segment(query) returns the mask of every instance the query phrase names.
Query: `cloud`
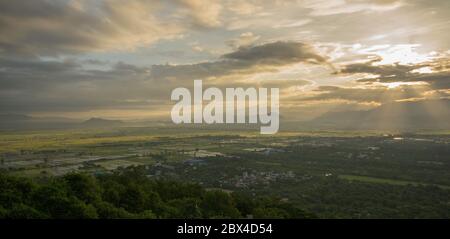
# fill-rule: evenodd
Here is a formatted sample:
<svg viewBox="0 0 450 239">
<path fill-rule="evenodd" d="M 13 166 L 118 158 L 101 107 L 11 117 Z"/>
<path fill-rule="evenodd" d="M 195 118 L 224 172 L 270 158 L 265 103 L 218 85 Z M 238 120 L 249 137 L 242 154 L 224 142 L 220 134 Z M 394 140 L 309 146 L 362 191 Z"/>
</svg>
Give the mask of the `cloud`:
<svg viewBox="0 0 450 239">
<path fill-rule="evenodd" d="M 320 86 L 304 97 L 297 97 L 301 101 L 336 101 L 343 100 L 353 102 L 383 104 L 396 101 L 432 99 L 440 99 L 448 97 L 447 93 L 450 88 L 450 74 L 448 60 L 447 58 L 440 58 L 427 62 L 405 65 L 399 64 L 389 64 L 383 65 L 379 63 L 381 59 L 377 59 L 367 62 L 344 65 L 336 74 L 341 76 L 367 74 L 366 78 L 362 78 L 356 80 L 353 86 Z"/>
<path fill-rule="evenodd" d="M 158 88 L 152 87 L 152 83 L 148 81 L 149 75 L 148 69 L 118 62 L 107 70 L 93 70 L 85 69 L 81 62 L 71 61 L 47 61 L 32 59 L 26 61 L 22 59 L 18 60 L 0 58 L 0 86 L 0 111 L 7 112 L 65 111 L 86 110 L 101 108 L 121 108 L 126 106 L 132 108 L 140 104 L 130 104 L 127 100 L 131 98 L 144 101 L 149 100 L 164 100 L 165 96 L 159 93 Z"/>
<path fill-rule="evenodd" d="M 396 9 L 404 5 L 403 0 L 318 0 L 308 0 L 303 3 L 303 7 L 309 8 L 312 10 L 310 15 L 315 16 L 321 16 L 341 14 L 346 14 L 365 11 L 366 12 L 387 11 Z"/>
<path fill-rule="evenodd" d="M 300 20 L 294 20 L 284 21 L 278 24 L 273 26 L 275 28 L 291 28 L 300 27 L 305 25 L 313 21 L 311 20 L 313 19 L 304 19 Z"/>
<path fill-rule="evenodd" d="M 393 76 L 391 75 L 399 76 L 403 76 L 409 72 L 422 66 L 406 65 L 402 65 L 398 64 L 392 65 L 373 65 L 373 60 L 372 62 L 366 63 L 359 63 L 347 65 L 339 72 L 344 73 L 368 73 L 383 76 Z"/>
<path fill-rule="evenodd" d="M 229 40 L 225 43 L 234 49 L 237 49 L 241 47 L 246 47 L 250 46 L 256 42 L 260 37 L 261 36 L 256 35 L 251 32 L 247 32 L 240 34 L 239 37 Z"/>
<path fill-rule="evenodd" d="M 87 1 L 78 0 L 68 1 L 57 1 L 35 0 L 31 2 L 0 0 L 0 53 L 14 55 L 40 55 L 49 56 L 87 52 L 133 50 L 138 47 L 152 44 L 162 39 L 173 39 L 179 37 L 193 25 L 205 27 L 211 27 L 219 25 L 218 18 L 221 6 L 213 1 L 181 0 L 162 1 L 150 0 L 129 0 L 125 1 L 117 0 Z"/>
<path fill-rule="evenodd" d="M 358 82 L 363 83 L 382 83 L 405 82 L 425 82 L 429 84 L 432 89 L 450 89 L 450 66 L 448 58 L 439 58 L 432 61 L 415 64 L 405 65 L 398 64 L 388 65 L 373 65 L 378 61 L 372 61 L 365 63 L 350 64 L 343 67 L 340 72 L 341 74 L 352 73 L 367 73 L 375 75 L 374 77 L 359 79 Z M 422 72 L 421 69 L 428 69 L 429 71 Z"/>
<path fill-rule="evenodd" d="M 204 87 L 280 87 L 283 110 L 302 116 L 306 106 L 315 112 L 332 109 L 341 104 L 351 107 L 366 107 L 391 101 L 449 97 L 450 81 L 450 64 L 448 58 L 439 58 L 448 47 L 448 38 L 445 34 L 448 25 L 447 2 L 390 0 L 262 1 L 139 0 L 99 0 L 95 1 L 77 0 L 50 1 L 46 0 L 20 1 L 0 0 L 0 111 L 73 111 L 141 109 L 152 110 L 170 105 L 170 91 L 176 87 L 192 87 L 192 79 L 204 79 Z M 330 63 L 344 64 L 336 74 L 330 74 Z M 369 62 L 352 64 L 376 55 L 384 58 Z M 399 61 L 402 64 L 386 64 Z M 431 59 L 435 61 L 422 62 Z"/>
<path fill-rule="evenodd" d="M 220 15 L 223 7 L 220 1 L 214 0 L 205 1 L 199 0 L 175 0 L 175 4 L 176 3 L 183 8 L 178 11 L 180 14 L 189 16 L 192 20 L 192 24 L 199 27 L 207 27 L 205 28 L 213 27 L 221 26 Z"/>
<path fill-rule="evenodd" d="M 248 74 L 259 72 L 272 71 L 276 71 L 278 67 L 302 62 L 318 64 L 326 64 L 326 58 L 317 54 L 312 47 L 306 44 L 297 42 L 274 42 L 256 46 L 242 47 L 230 53 L 223 55 L 220 60 L 193 64 L 179 65 L 155 65 L 151 67 L 151 74 L 154 79 L 172 79 L 176 80 L 205 78 L 212 77 L 216 77 L 233 74 L 233 73 Z"/>
<path fill-rule="evenodd" d="M 232 0 L 231 0 L 226 2 L 227 8 L 231 11 L 237 14 L 242 15 L 249 15 L 261 10 L 262 9 L 260 0 L 259 2 L 253 1 Z"/>
<path fill-rule="evenodd" d="M 241 48 L 214 61 L 195 64 L 175 65 L 154 65 L 145 67 L 119 62 L 112 65 L 108 62 L 102 62 L 102 70 L 85 68 L 86 61 L 68 60 L 45 60 L 32 58 L 28 60 L 21 58 L 0 58 L 0 109 L 5 112 L 48 111 L 83 111 L 98 109 L 125 109 L 142 108 L 168 105 L 171 90 L 177 87 L 192 87 L 192 79 L 218 78 L 205 82 L 205 86 L 228 87 L 248 87 L 255 86 L 288 88 L 310 84 L 310 81 L 286 79 L 266 79 L 255 81 L 242 80 L 244 75 L 258 74 L 267 70 L 276 71 L 279 67 L 301 62 L 322 61 L 324 58 L 314 53 L 310 47 L 302 43 L 286 42 L 275 42 L 248 48 Z"/>
<path fill-rule="evenodd" d="M 311 101 L 318 100 L 324 101 L 325 100 L 344 100 L 357 102 L 364 103 L 386 103 L 404 99 L 415 98 L 423 97 L 424 93 L 430 89 L 425 87 L 419 86 L 410 86 L 406 85 L 392 89 L 388 89 L 388 87 L 380 86 L 368 88 L 358 87 L 350 87 L 328 86 L 321 86 L 316 89 L 313 96 L 306 97 L 301 100 Z"/>
<path fill-rule="evenodd" d="M 237 51 L 227 54 L 223 56 L 224 59 L 237 60 L 247 62 L 261 63 L 277 65 L 279 64 L 281 65 L 296 62 L 300 62 L 305 61 L 313 63 L 325 63 L 326 59 L 314 52 L 314 49 L 309 45 L 303 43 L 297 42 L 290 42 L 276 41 L 278 42 L 269 43 L 257 46 L 251 47 L 240 47 Z"/>
</svg>

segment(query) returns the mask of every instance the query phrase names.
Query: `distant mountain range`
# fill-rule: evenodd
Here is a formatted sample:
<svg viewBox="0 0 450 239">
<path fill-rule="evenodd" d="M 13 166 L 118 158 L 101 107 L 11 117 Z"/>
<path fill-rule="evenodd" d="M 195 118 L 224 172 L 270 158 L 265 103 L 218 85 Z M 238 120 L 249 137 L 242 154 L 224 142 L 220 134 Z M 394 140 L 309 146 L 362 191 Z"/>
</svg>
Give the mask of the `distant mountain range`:
<svg viewBox="0 0 450 239">
<path fill-rule="evenodd" d="M 406 102 L 400 102 L 385 104 L 379 107 L 365 111 L 339 111 L 326 113 L 308 122 L 298 122 L 288 121 L 289 116 L 281 118 L 280 126 L 281 130 L 318 130 L 322 129 L 331 130 L 400 130 L 402 131 L 450 129 L 450 100 L 430 100 L 426 101 Z M 181 125 L 175 126 L 169 121 L 165 122 L 155 121 L 129 122 L 99 118 L 91 118 L 85 121 L 78 120 L 60 117 L 34 117 L 18 114 L 9 114 L 5 115 L 0 115 L 0 130 L 9 130 L 40 129 L 105 128 L 111 127 L 130 126 L 179 127 L 195 129 L 207 128 L 212 130 L 217 129 L 253 129 L 257 126 L 248 124 L 228 125 L 223 124 L 213 125 Z"/>
<path fill-rule="evenodd" d="M 85 121 L 78 120 L 69 118 L 59 117 L 32 117 L 27 115 L 15 114 L 4 114 L 0 116 L 0 130 L 16 130 L 39 129 L 49 129 L 82 128 L 97 128 L 114 127 L 121 126 L 124 122 L 117 120 L 113 120 L 98 118 L 92 118 Z"/>
</svg>

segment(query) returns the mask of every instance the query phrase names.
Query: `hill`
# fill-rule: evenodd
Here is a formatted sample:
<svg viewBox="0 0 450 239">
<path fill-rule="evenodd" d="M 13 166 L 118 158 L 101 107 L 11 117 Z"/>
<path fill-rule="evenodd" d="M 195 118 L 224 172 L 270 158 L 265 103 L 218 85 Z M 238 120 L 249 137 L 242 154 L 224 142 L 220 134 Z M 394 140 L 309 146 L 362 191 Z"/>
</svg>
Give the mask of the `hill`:
<svg viewBox="0 0 450 239">
<path fill-rule="evenodd" d="M 119 120 L 112 120 L 100 118 L 94 118 L 91 118 L 81 123 L 80 126 L 83 127 L 95 128 L 114 127 L 119 126 L 124 124 L 124 122 Z"/>
<path fill-rule="evenodd" d="M 81 122 L 80 120 L 62 117 L 34 117 L 26 115 L 18 114 L 4 114 L 0 116 L 0 130 L 30 130 L 53 129 L 63 129 L 86 128 L 106 128 L 120 126 L 124 124 L 124 122 L 117 120 L 112 120 L 100 118 L 91 118 L 85 121 Z"/>
</svg>

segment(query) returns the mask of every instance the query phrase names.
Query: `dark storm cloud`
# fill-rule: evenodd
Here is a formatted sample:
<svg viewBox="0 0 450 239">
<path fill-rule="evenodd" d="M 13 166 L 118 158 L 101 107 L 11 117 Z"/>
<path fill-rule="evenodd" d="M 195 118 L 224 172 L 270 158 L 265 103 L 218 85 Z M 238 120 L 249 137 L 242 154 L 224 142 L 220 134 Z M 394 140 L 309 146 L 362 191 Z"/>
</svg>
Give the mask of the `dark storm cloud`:
<svg viewBox="0 0 450 239">
<path fill-rule="evenodd" d="M 233 52 L 223 55 L 219 61 L 185 65 L 156 65 L 152 66 L 152 76 L 159 79 L 170 78 L 180 79 L 178 80 L 201 78 L 216 76 L 221 76 L 238 72 L 242 74 L 276 70 L 277 67 L 301 62 L 312 63 L 326 63 L 326 59 L 318 54 L 307 44 L 296 42 L 287 42 L 280 41 L 256 46 L 240 48 Z"/>
<path fill-rule="evenodd" d="M 240 47 L 237 51 L 224 55 L 223 58 L 227 59 L 238 60 L 248 62 L 266 64 L 272 64 L 274 65 L 281 64 L 281 65 L 290 63 L 295 62 L 307 61 L 320 63 L 326 61 L 324 57 L 317 55 L 312 48 L 308 45 L 303 43 L 297 42 L 285 42 L 277 41 L 279 42 L 270 43 L 258 46 L 250 47 Z"/>
<path fill-rule="evenodd" d="M 382 83 L 403 82 L 425 82 L 429 84 L 431 89 L 450 89 L 450 72 L 437 72 L 433 73 L 409 73 L 402 76 L 389 76 L 379 77 L 375 79 L 361 79 L 357 82 L 369 83 L 378 82 Z"/>
<path fill-rule="evenodd" d="M 357 80 L 358 82 L 367 83 L 380 83 L 403 82 L 425 82 L 429 84 L 432 89 L 450 89 L 450 66 L 448 58 L 443 59 L 436 59 L 432 61 L 413 65 L 403 65 L 399 64 L 389 65 L 374 65 L 373 61 L 366 63 L 351 64 L 344 66 L 340 72 L 341 74 L 354 73 L 368 73 L 378 75 L 378 77 Z M 425 67 L 431 68 L 432 72 L 426 73 L 422 73 L 418 70 Z"/>
<path fill-rule="evenodd" d="M 422 66 L 402 65 L 397 64 L 393 65 L 378 65 L 376 66 L 371 62 L 368 63 L 360 63 L 347 65 L 339 72 L 344 73 L 369 73 L 384 76 L 388 76 L 393 75 L 398 76 L 402 76 L 413 70 L 418 68 Z"/>
</svg>

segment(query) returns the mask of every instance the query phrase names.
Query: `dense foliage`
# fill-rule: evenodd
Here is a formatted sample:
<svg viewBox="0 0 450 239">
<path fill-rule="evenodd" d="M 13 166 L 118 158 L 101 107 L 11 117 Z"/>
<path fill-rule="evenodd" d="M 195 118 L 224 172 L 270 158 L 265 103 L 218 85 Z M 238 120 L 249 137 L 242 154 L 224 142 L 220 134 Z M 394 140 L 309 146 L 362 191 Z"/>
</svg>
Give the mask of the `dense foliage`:
<svg viewBox="0 0 450 239">
<path fill-rule="evenodd" d="M 314 216 L 290 204 L 271 198 L 254 199 L 244 195 L 214 190 L 207 190 L 196 184 L 190 184 L 168 181 L 148 179 L 143 171 L 138 168 L 129 168 L 106 175 L 94 176 L 83 174 L 69 174 L 62 177 L 56 177 L 38 180 L 23 179 L 0 174 L 0 218 L 142 218 L 146 219 L 151 218 L 239 218 L 251 216 L 255 218 L 310 218 Z"/>
</svg>

